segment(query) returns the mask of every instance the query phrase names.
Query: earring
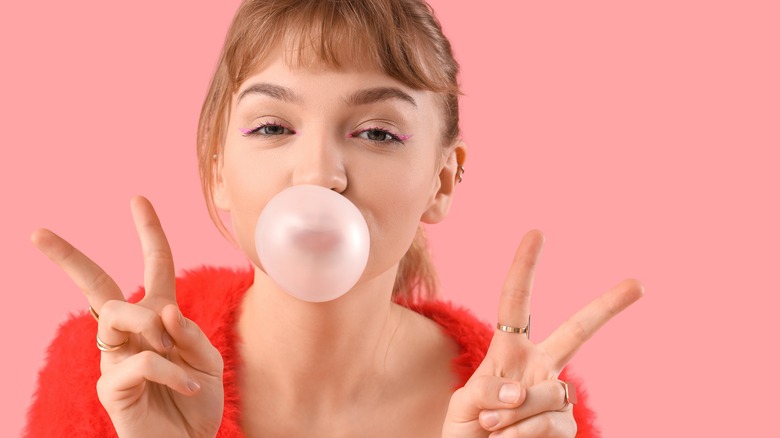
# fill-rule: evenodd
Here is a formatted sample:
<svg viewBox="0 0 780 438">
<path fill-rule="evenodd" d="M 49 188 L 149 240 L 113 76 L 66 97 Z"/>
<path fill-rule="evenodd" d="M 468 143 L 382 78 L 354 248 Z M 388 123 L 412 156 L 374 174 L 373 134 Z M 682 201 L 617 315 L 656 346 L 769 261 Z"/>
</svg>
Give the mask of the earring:
<svg viewBox="0 0 780 438">
<path fill-rule="evenodd" d="M 463 174 L 465 173 L 465 167 L 460 164 L 459 163 L 457 169 L 456 174 L 457 179 L 458 177 L 458 183 L 462 182 L 463 178 Z"/>
</svg>

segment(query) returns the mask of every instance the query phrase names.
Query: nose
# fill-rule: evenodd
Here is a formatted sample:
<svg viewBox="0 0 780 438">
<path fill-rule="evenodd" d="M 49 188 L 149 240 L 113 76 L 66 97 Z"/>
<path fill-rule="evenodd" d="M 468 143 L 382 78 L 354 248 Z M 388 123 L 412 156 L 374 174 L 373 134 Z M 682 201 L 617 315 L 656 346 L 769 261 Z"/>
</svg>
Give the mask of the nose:
<svg viewBox="0 0 780 438">
<path fill-rule="evenodd" d="M 341 193 L 347 188 L 347 179 L 342 152 L 336 142 L 328 142 L 324 140 L 302 139 L 293 173 L 293 185 L 311 184 L 321 186 Z"/>
</svg>

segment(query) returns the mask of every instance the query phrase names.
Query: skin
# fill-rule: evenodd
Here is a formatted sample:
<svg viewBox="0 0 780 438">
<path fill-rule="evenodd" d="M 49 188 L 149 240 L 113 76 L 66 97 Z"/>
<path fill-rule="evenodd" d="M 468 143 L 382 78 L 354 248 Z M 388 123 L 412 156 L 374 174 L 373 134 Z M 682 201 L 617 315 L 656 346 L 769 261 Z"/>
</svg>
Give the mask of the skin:
<svg viewBox="0 0 780 438">
<path fill-rule="evenodd" d="M 441 147 L 440 107 L 433 93 L 411 89 L 376 71 L 290 69 L 277 54 L 243 84 L 233 99 L 225 147 L 219 158 L 214 197 L 217 206 L 231 215 L 237 244 L 256 266 L 255 281 L 245 296 L 238 325 L 243 363 L 241 385 L 243 427 L 248 436 L 303 435 L 310 430 L 331 430 L 345 436 L 413 436 L 482 437 L 500 432 L 507 436 L 574 436 L 576 430 L 570 406 L 563 409 L 562 386 L 553 380 L 578 349 L 606 321 L 641 296 L 641 285 L 627 280 L 580 311 L 543 342 L 535 345 L 522 336 L 497 331 L 484 361 L 464 388 L 451 392 L 456 377 L 443 372 L 457 354 L 457 347 L 432 321 L 392 303 L 390 297 L 398 263 L 411 242 L 419 222 L 437 223 L 448 214 L 456 182 L 457 155 L 466 155 L 463 143 Z M 222 414 L 222 358 L 195 324 L 181 315 L 175 298 L 173 260 L 164 232 L 150 203 L 140 196 L 130 203 L 144 253 L 146 297 L 136 305 L 126 303 L 119 288 L 104 271 L 66 241 L 47 230 L 36 230 L 31 241 L 74 280 L 100 315 L 98 334 L 108 345 L 130 341 L 118 351 L 102 353 L 98 393 L 120 436 L 144 436 L 152 429 L 166 436 L 214 436 Z M 352 291 L 334 301 L 316 304 L 299 301 L 282 292 L 264 273 L 254 248 L 253 229 L 262 208 L 277 192 L 296 184 L 315 184 L 334 190 L 352 201 L 366 218 L 372 241 L 367 269 Z M 542 242 L 541 233 L 533 231 L 522 240 L 501 295 L 498 321 L 521 328 L 527 319 L 533 271 Z M 366 104 L 346 103 L 357 92 L 375 87 L 396 88 L 412 98 L 415 104 L 394 97 Z M 297 99 L 283 99 L 265 92 L 237 97 L 256 83 L 287 88 Z M 264 122 L 283 126 L 264 129 L 265 136 L 244 135 Z M 403 145 L 389 142 L 377 127 L 406 138 Z"/>
<path fill-rule="evenodd" d="M 255 264 L 255 282 L 244 297 L 238 333 L 246 340 L 242 352 L 246 378 L 242 381 L 243 425 L 249 436 L 302 435 L 309 430 L 336 430 L 348 436 L 375 435 L 379 433 L 427 436 L 439 434 L 454 382 L 449 374 L 440 372 L 457 353 L 455 345 L 430 321 L 391 302 L 391 293 L 399 261 L 410 246 L 420 222 L 435 223 L 444 218 L 451 202 L 456 166 L 455 155 L 465 147 L 461 144 L 441 147 L 439 107 L 434 93 L 410 89 L 382 73 L 367 71 L 288 68 L 280 53 L 245 81 L 234 96 L 225 147 L 218 164 L 214 204 L 230 214 L 237 243 Z M 265 204 L 284 188 L 302 184 L 320 185 L 342 194 L 360 210 L 369 227 L 370 249 L 367 267 L 357 284 L 346 295 L 327 303 L 307 303 L 293 298 L 278 288 L 264 273 L 254 247 L 254 227 Z M 360 105 L 349 102 L 356 94 L 377 88 L 401 90 L 416 103 L 394 97 Z M 283 88 L 296 99 L 279 98 L 278 93 L 263 92 L 237 97 L 258 84 Z M 262 124 L 277 124 L 264 136 L 245 136 L 246 132 Z M 374 128 L 386 129 L 405 140 L 403 144 L 391 142 Z M 295 422 L 272 423 L 268 418 L 297 418 Z M 403 423 L 408 430 L 399 431 L 397 418 L 411 419 Z M 422 409 L 432 412 L 429 416 L 414 415 Z"/>
<path fill-rule="evenodd" d="M 637 280 L 627 279 L 615 286 L 574 314 L 542 342 L 534 344 L 525 336 L 496 330 L 485 358 L 466 385 L 454 393 L 444 426 L 444 437 L 467 437 L 486 436 L 486 431 L 491 431 L 490 438 L 535 437 L 573 437 L 577 429 L 572 414 L 573 405 L 566 405 L 564 388 L 556 379 L 565 365 L 573 358 L 579 348 L 612 318 L 638 300 L 645 293 L 642 286 Z M 526 327 L 530 310 L 530 298 L 535 270 L 544 239 L 540 231 L 532 230 L 523 237 L 511 266 L 500 297 L 498 319 L 502 324 L 517 327 Z"/>
</svg>

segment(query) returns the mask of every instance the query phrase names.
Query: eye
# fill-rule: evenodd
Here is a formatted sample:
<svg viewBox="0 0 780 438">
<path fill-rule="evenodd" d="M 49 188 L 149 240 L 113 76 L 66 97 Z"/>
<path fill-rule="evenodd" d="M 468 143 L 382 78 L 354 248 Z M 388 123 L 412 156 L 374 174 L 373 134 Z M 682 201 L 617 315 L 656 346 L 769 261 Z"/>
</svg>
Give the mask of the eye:
<svg viewBox="0 0 780 438">
<path fill-rule="evenodd" d="M 242 130 L 242 134 L 245 136 L 259 136 L 268 137 L 284 135 L 288 135 L 295 134 L 295 132 L 288 128 L 280 124 L 274 122 L 261 124 L 254 128 L 247 130 Z"/>
<path fill-rule="evenodd" d="M 374 142 L 381 143 L 396 143 L 403 144 L 405 140 L 409 138 L 409 136 L 393 134 L 388 130 L 381 128 L 371 128 L 353 132 L 349 136 L 353 138 L 360 138 Z"/>
</svg>

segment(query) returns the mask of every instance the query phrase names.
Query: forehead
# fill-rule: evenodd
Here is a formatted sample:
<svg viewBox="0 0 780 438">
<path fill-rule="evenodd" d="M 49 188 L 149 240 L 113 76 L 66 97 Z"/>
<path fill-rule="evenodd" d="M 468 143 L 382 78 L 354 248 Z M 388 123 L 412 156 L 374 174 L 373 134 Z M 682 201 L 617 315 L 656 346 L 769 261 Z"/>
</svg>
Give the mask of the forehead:
<svg viewBox="0 0 780 438">
<path fill-rule="evenodd" d="M 250 53 L 245 54 L 242 61 L 236 60 L 242 64 L 238 70 L 241 72 L 240 79 L 243 79 L 239 87 L 244 85 L 251 77 L 268 72 L 285 74 L 306 72 L 307 73 L 363 73 L 389 77 L 368 47 L 354 43 L 324 52 L 322 47 L 318 50 L 310 45 L 304 45 L 296 38 L 288 36 L 276 39 Z"/>
<path fill-rule="evenodd" d="M 328 40 L 323 34 L 321 44 L 314 44 L 315 35 L 310 35 L 295 33 L 268 35 L 269 39 L 262 41 L 251 41 L 240 44 L 234 56 L 228 61 L 236 89 L 248 81 L 250 77 L 270 69 L 286 68 L 288 72 L 296 71 L 325 72 L 361 72 L 382 74 L 387 72 L 387 68 L 380 59 L 375 46 L 361 39 L 332 40 L 337 36 L 332 34 Z M 344 34 L 338 37 L 345 38 Z"/>
<path fill-rule="evenodd" d="M 290 69 L 351 71 L 377 73 L 393 78 L 411 89 L 428 90 L 441 93 L 452 92 L 449 80 L 437 61 L 437 53 L 421 41 L 412 46 L 402 38 L 390 40 L 366 29 L 362 26 L 353 26 L 346 24 L 326 26 L 322 23 L 312 22 L 300 23 L 296 22 L 286 27 L 274 26 L 272 31 L 261 31 L 236 40 L 227 52 L 226 63 L 234 91 L 250 77 L 281 58 Z"/>
<path fill-rule="evenodd" d="M 280 48 L 269 54 L 248 76 L 238 87 L 233 96 L 234 106 L 252 95 L 258 94 L 299 104 L 315 99 L 331 96 L 340 96 L 348 103 L 356 105 L 379 101 L 392 101 L 403 104 L 413 109 L 422 109 L 433 106 L 436 98 L 435 94 L 426 90 L 416 90 L 393 78 L 376 68 L 359 65 L 349 65 L 337 67 L 323 63 L 308 63 L 304 65 L 291 62 Z"/>
</svg>

